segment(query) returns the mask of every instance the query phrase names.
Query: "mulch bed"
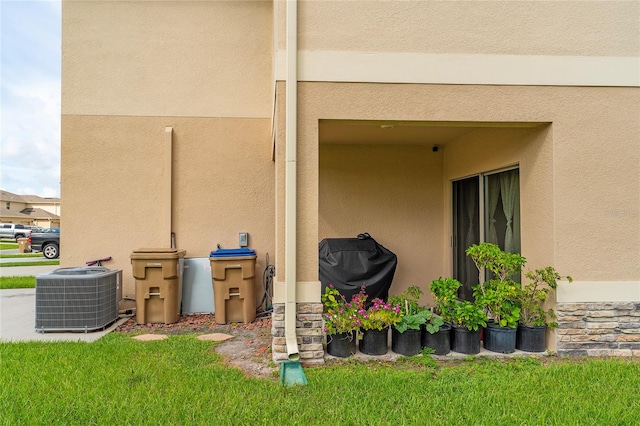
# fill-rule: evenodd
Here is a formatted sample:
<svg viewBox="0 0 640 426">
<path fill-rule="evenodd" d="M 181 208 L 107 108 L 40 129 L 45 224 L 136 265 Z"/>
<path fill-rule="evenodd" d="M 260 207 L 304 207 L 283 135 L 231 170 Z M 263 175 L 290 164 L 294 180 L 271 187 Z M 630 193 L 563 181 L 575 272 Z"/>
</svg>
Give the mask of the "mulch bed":
<svg viewBox="0 0 640 426">
<path fill-rule="evenodd" d="M 271 318 L 257 319 L 250 323 L 216 324 L 214 314 L 194 314 L 192 315 L 182 315 L 176 323 L 168 324 L 161 323 L 155 324 L 150 323 L 144 324 L 137 324 L 135 317 L 131 318 L 115 330 L 122 333 L 131 333 L 135 334 L 146 333 L 181 334 L 198 333 L 212 333 L 217 332 L 235 335 L 234 332 L 244 331 L 259 330 L 270 332 L 271 324 Z"/>
</svg>

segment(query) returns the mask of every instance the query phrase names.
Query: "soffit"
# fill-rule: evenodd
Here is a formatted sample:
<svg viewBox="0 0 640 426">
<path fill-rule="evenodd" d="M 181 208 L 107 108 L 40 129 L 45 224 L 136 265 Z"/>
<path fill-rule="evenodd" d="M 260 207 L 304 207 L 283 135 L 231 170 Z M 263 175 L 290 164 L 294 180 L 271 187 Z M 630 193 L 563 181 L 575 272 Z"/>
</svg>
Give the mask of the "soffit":
<svg viewBox="0 0 640 426">
<path fill-rule="evenodd" d="M 443 145 L 479 128 L 530 127 L 537 127 L 546 123 L 524 123 L 512 122 L 506 123 L 484 122 L 407 121 L 349 120 L 320 120 L 319 129 L 319 139 L 321 144 L 365 144 L 388 145 L 404 144 L 411 145 Z"/>
</svg>

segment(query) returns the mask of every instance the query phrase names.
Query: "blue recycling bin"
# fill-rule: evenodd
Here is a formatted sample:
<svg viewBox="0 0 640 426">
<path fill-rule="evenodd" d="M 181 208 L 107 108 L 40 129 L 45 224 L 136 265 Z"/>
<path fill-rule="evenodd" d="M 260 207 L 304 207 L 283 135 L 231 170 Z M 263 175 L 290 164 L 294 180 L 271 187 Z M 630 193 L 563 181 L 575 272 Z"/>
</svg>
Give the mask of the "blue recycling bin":
<svg viewBox="0 0 640 426">
<path fill-rule="evenodd" d="M 256 251 L 248 248 L 240 248 L 236 249 L 218 249 L 210 253 L 210 258 L 214 295 L 215 323 L 223 324 L 237 322 L 248 323 L 254 321 L 256 314 L 256 296 L 254 279 L 255 273 Z"/>
</svg>

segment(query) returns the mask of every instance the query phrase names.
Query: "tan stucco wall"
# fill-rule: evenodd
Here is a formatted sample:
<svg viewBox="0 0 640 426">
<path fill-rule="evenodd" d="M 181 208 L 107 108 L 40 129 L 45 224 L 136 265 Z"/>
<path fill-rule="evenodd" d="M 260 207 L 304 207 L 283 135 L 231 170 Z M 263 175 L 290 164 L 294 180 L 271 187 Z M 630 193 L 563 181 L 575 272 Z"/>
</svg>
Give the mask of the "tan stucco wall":
<svg viewBox="0 0 640 426">
<path fill-rule="evenodd" d="M 569 62 L 574 68 L 549 84 L 583 84 L 622 66 L 623 72 L 611 79 L 611 85 L 637 85 L 637 56 L 640 50 L 638 2 L 304 2 L 299 2 L 300 79 L 383 82 L 401 75 L 402 82 L 434 83 L 433 69 L 444 63 L 439 55 L 463 55 L 466 65 L 497 58 L 488 69 L 473 66 L 441 68 L 457 79 L 500 70 L 502 79 L 518 74 L 524 82 L 487 85 L 434 84 L 300 83 L 298 91 L 298 281 L 317 282 L 317 243 L 327 233 L 369 232 L 390 248 L 400 247 L 402 258 L 397 275 L 403 286 L 424 281 L 421 268 L 428 268 L 430 276 L 450 274 L 449 180 L 519 162 L 523 176 L 523 207 L 531 214 L 523 219 L 523 249 L 529 259 L 551 264 L 580 281 L 640 281 L 640 91 L 636 88 L 517 86 L 521 84 L 541 84 L 536 78 L 548 58 L 563 57 L 545 72 L 554 74 Z M 219 243 L 226 247 L 237 245 L 237 231 L 250 232 L 250 245 L 262 253 L 276 250 L 278 279 L 284 273 L 284 84 L 278 83 L 275 119 L 276 162 L 272 164 L 269 139 L 275 78 L 283 56 L 285 1 L 67 1 L 63 3 L 62 192 L 65 208 L 62 260 L 64 266 L 79 265 L 89 258 L 113 255 L 113 266 L 128 270 L 130 250 L 141 246 L 166 245 L 166 151 L 163 147 L 166 126 L 174 127 L 174 227 L 178 244 L 190 256 L 204 256 Z M 361 176 L 348 176 L 353 186 L 406 172 L 406 186 L 392 195 L 417 200 L 408 213 L 415 226 L 443 222 L 437 251 L 421 242 L 410 230 L 390 235 L 391 225 L 380 220 L 371 224 L 383 229 L 358 229 L 365 219 L 339 222 L 341 211 L 330 203 L 345 196 L 332 192 L 332 181 L 360 150 L 374 163 L 388 155 L 386 147 L 321 147 L 318 123 L 323 120 L 398 120 L 454 122 L 551 123 L 532 129 L 480 129 L 443 145 L 438 165 L 426 147 L 412 147 L 396 153 L 377 175 L 361 167 Z M 331 52 L 354 54 L 355 63 L 331 62 L 320 70 L 304 68 L 331 57 Z M 597 66 L 602 55 L 606 66 L 586 69 L 587 79 L 574 80 L 583 63 L 573 57 L 596 58 Z M 417 253 L 405 248 L 408 241 L 435 255 L 425 266 Z M 536 67 L 510 68 L 510 58 L 533 57 Z M 371 56 L 392 75 L 376 75 L 376 67 L 362 67 L 362 59 Z M 350 204 L 352 208 L 374 209 L 380 201 L 371 196 Z M 441 207 L 425 216 L 425 224 L 416 223 L 432 196 Z M 396 63 L 388 53 L 418 53 Z M 406 170 L 398 164 L 409 156 L 415 164 Z M 441 170 L 440 182 L 431 185 L 436 170 Z M 414 185 L 413 179 L 429 182 L 424 188 Z M 330 77 L 330 69 L 349 72 Z M 124 292 L 132 287 L 128 276 Z M 427 80 L 412 80 L 423 73 Z"/>
<path fill-rule="evenodd" d="M 521 252 L 528 260 L 528 269 L 554 264 L 553 207 L 553 145 L 551 125 L 540 125 L 533 128 L 492 128 L 478 129 L 451 142 L 444 149 L 446 165 L 443 182 L 443 190 L 448 201 L 445 207 L 446 228 L 451 233 L 452 225 L 451 202 L 452 196 L 451 192 L 453 180 L 501 169 L 506 167 L 517 166 L 520 174 Z M 453 271 L 451 256 L 445 256 L 444 271 Z M 449 247 L 447 240 L 444 250 Z"/>
<path fill-rule="evenodd" d="M 312 0 L 298 2 L 299 52 L 358 52 L 371 54 L 392 53 L 412 53 L 430 55 L 480 55 L 497 57 L 571 58 L 590 57 L 614 58 L 636 57 L 634 68 L 638 72 L 637 58 L 640 53 L 640 4 L 634 1 L 618 2 L 550 2 L 528 1 L 509 2 L 487 1 L 468 2 L 384 1 L 336 1 L 326 2 Z M 274 47 L 279 52 L 286 50 L 286 2 L 277 0 L 274 4 Z"/>
<path fill-rule="evenodd" d="M 430 146 L 399 145 L 320 145 L 319 206 L 318 240 L 325 238 L 355 237 L 359 233 L 368 232 L 380 243 L 397 255 L 398 265 L 391 292 L 396 293 L 414 284 L 426 289 L 431 281 L 439 276 L 445 255 L 443 251 L 444 201 L 442 187 L 444 156 L 441 151 L 433 153 Z"/>
<path fill-rule="evenodd" d="M 238 247 L 238 232 L 249 232 L 249 246 L 257 250 L 258 288 L 268 251 L 274 257 L 274 166 L 269 143 L 270 119 L 217 119 L 213 118 L 62 116 L 62 192 L 65 202 L 62 239 L 61 262 L 62 266 L 81 266 L 87 260 L 109 256 L 114 257 L 107 267 L 123 269 L 126 295 L 132 295 L 134 289 L 130 263 L 130 253 L 140 247 L 168 247 L 170 239 L 165 222 L 165 207 L 169 194 L 164 173 L 167 150 L 163 144 L 166 126 L 173 126 L 173 230 L 178 248 L 186 250 L 187 257 L 207 257 L 219 242 L 224 249 Z"/>
<path fill-rule="evenodd" d="M 269 117 L 272 112 L 273 89 L 272 78 L 272 1 L 134 1 L 64 0 L 63 8 L 62 114 L 169 116 Z"/>
<path fill-rule="evenodd" d="M 324 199 L 327 186 L 322 173 L 331 166 L 319 163 L 319 153 L 326 152 L 319 145 L 318 124 L 321 119 L 368 120 L 413 120 L 465 122 L 495 122 L 497 128 L 509 123 L 551 123 L 534 128 L 478 130 L 444 145 L 444 169 L 441 186 L 444 209 L 439 215 L 450 221 L 450 179 L 519 163 L 522 173 L 523 249 L 531 267 L 551 265 L 579 281 L 636 281 L 640 279 L 640 132 L 640 90 L 616 88 L 515 87 L 370 84 L 299 83 L 298 180 L 298 281 L 317 281 L 317 243 L 322 232 L 327 232 L 327 222 L 317 212 L 337 218 L 342 214 L 341 207 L 319 205 L 319 199 Z M 440 236 L 443 264 L 430 275 L 450 275 L 449 245 L 450 227 L 445 225 Z M 410 232 L 380 239 L 389 247 L 402 247 Z M 381 200 L 372 196 L 359 202 L 361 209 L 373 209 Z M 283 199 L 283 175 L 277 174 L 278 199 Z M 358 224 L 347 221 L 343 229 L 351 235 Z M 349 179 L 362 186 L 370 176 L 365 174 L 359 183 L 355 176 Z M 367 231 L 377 237 L 376 229 L 355 229 L 355 232 Z M 378 148 L 372 148 L 369 155 L 379 159 Z M 338 166 L 344 160 L 334 155 L 333 165 Z M 284 147 L 283 135 L 279 133 L 278 147 Z M 283 221 L 279 219 L 278 233 L 282 233 Z M 411 268 L 416 266 L 403 263 L 398 268 Z M 417 192 L 424 189 L 407 182 Z M 399 269 L 399 278 L 410 273 Z M 279 242 L 278 254 L 281 259 L 282 246 Z M 281 86 L 277 96 L 284 95 Z"/>
<path fill-rule="evenodd" d="M 299 1 L 299 50 L 332 50 L 374 52 L 409 52 L 491 54 L 506 55 L 637 56 L 640 51 L 640 6 L 637 2 L 549 2 L 527 1 L 510 2 L 492 1 L 463 2 L 388 1 L 311 1 Z M 284 38 L 280 37 L 277 46 L 284 49 Z"/>
<path fill-rule="evenodd" d="M 335 1 L 327 2 L 311 0 L 298 2 L 300 50 L 338 50 L 372 52 L 418 52 L 520 55 L 619 56 L 637 56 L 640 49 L 640 5 L 636 2 L 546 2 L 530 1 L 508 2 L 484 1 L 473 2 L 377 1 Z M 275 45 L 277 49 L 285 49 L 285 2 L 275 2 L 274 13 L 278 34 Z"/>
<path fill-rule="evenodd" d="M 640 2 L 551 2 L 529 1 L 508 2 L 488 1 L 467 2 L 387 1 L 326 1 L 298 1 L 298 80 L 303 81 L 366 82 L 388 83 L 597 86 L 640 87 Z M 274 2 L 274 71 L 276 79 L 284 80 L 286 42 L 285 33 L 285 2 Z"/>
<path fill-rule="evenodd" d="M 61 257 L 63 266 L 83 265 L 86 260 L 112 255 L 109 267 L 124 269 L 125 295 L 132 296 L 134 288 L 129 256 L 132 250 L 142 247 L 168 247 L 170 239 L 167 141 L 173 140 L 172 222 L 178 248 L 187 250 L 187 257 L 207 257 L 218 243 L 225 248 L 238 247 L 238 232 L 249 232 L 249 245 L 258 251 L 256 284 L 259 289 L 267 251 L 274 257 L 274 164 L 271 158 L 271 117 L 273 108 L 272 45 L 272 1 L 134 1 L 63 1 L 62 166 L 61 192 L 65 200 Z"/>
</svg>

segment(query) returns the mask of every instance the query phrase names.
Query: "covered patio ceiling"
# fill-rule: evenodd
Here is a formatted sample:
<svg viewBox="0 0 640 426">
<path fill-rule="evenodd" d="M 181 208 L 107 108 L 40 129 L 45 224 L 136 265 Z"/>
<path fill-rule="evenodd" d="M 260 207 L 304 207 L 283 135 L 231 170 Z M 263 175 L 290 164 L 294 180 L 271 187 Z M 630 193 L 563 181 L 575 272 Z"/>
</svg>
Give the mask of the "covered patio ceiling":
<svg viewBox="0 0 640 426">
<path fill-rule="evenodd" d="M 324 144 L 374 144 L 389 145 L 396 144 L 419 145 L 434 145 L 441 146 L 479 128 L 530 127 L 537 127 L 549 123 L 539 122 L 459 122 L 425 121 L 353 120 L 320 120 L 319 127 L 319 143 Z"/>
</svg>

